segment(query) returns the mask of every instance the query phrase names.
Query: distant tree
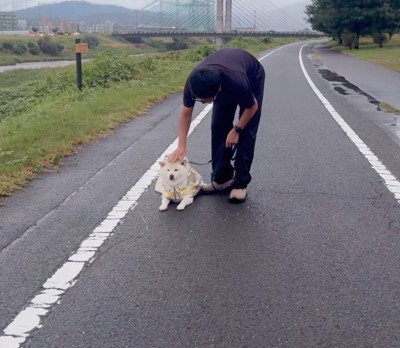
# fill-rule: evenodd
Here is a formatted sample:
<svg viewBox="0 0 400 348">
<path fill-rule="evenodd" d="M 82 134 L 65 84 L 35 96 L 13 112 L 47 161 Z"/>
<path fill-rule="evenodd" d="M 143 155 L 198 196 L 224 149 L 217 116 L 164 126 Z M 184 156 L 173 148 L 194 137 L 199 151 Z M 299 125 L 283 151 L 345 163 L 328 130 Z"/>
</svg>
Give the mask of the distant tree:
<svg viewBox="0 0 400 348">
<path fill-rule="evenodd" d="M 56 27 L 52 29 L 52 31 L 54 34 L 58 34 L 57 33 L 59 29 L 60 28 Z"/>
<path fill-rule="evenodd" d="M 313 29 L 326 33 L 332 36 L 335 40 L 339 40 L 340 44 L 342 39 L 341 36 L 344 29 L 342 24 L 340 21 L 340 14 L 339 16 L 340 9 L 334 6 L 333 2 L 330 0 L 312 0 L 312 3 L 306 7 L 305 13 L 308 17 L 307 21 L 311 24 Z"/>
<path fill-rule="evenodd" d="M 32 32 L 36 34 L 39 30 L 40 29 L 36 27 L 32 27 L 31 30 Z"/>
<path fill-rule="evenodd" d="M 359 37 L 365 35 L 373 35 L 379 45 L 383 44 L 387 35 L 392 36 L 394 32 L 400 28 L 400 0 L 312 0 L 312 3 L 306 7 L 307 21 L 311 24 L 313 29 L 318 30 L 330 35 L 340 43 L 344 43 L 350 48 L 359 48 Z"/>
<path fill-rule="evenodd" d="M 388 3 L 390 8 L 389 11 L 390 20 L 389 21 L 387 30 L 389 37 L 390 40 L 396 31 L 400 29 L 400 0 L 387 0 L 387 4 Z"/>
<path fill-rule="evenodd" d="M 38 40 L 38 44 L 40 51 L 44 53 L 49 55 L 54 56 L 58 55 L 64 48 L 64 46 L 58 43 L 57 44 L 51 41 L 51 39 L 48 35 Z"/>
</svg>

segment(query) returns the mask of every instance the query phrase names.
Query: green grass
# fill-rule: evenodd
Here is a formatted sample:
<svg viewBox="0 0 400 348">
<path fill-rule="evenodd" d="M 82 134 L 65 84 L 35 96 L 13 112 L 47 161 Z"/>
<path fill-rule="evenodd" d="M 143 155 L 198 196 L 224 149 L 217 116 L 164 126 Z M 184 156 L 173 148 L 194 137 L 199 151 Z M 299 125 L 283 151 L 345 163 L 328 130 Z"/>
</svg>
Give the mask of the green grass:
<svg viewBox="0 0 400 348">
<path fill-rule="evenodd" d="M 390 105 L 386 103 L 380 103 L 379 107 L 383 110 L 393 114 L 398 115 L 400 116 L 400 110 L 397 109 Z"/>
<path fill-rule="evenodd" d="M 0 73 L 0 90 L 4 88 L 11 88 L 19 86 L 29 81 L 35 81 L 45 79 L 56 74 L 66 70 L 66 68 L 58 68 L 46 69 L 21 69 L 11 70 Z"/>
<path fill-rule="evenodd" d="M 400 34 L 396 34 L 380 49 L 373 41 L 371 37 L 360 38 L 360 48 L 351 50 L 343 46 L 338 45 L 336 42 L 332 42 L 332 46 L 336 49 L 342 52 L 367 61 L 374 63 L 392 70 L 399 71 L 400 73 Z"/>
<path fill-rule="evenodd" d="M 109 133 L 122 122 L 136 117 L 147 109 L 153 103 L 166 97 L 169 93 L 180 90 L 186 75 L 190 70 L 180 65 L 178 69 L 174 69 L 162 76 L 154 77 L 147 81 L 134 81 L 117 84 L 108 90 L 90 91 L 85 91 L 79 96 L 75 90 L 55 96 L 49 96 L 40 103 L 18 117 L 8 117 L 0 123 L 0 195 L 8 195 L 25 185 L 28 180 L 45 169 L 55 169 L 60 163 L 60 158 L 74 151 L 77 147 L 89 143 L 98 137 Z"/>
</svg>

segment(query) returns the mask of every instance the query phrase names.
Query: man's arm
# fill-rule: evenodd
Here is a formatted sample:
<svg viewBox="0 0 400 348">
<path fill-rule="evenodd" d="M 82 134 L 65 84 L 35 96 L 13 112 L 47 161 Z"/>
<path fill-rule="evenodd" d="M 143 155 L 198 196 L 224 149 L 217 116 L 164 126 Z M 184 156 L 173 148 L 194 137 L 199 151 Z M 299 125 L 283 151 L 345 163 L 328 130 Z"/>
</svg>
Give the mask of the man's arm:
<svg viewBox="0 0 400 348">
<path fill-rule="evenodd" d="M 192 117 L 193 108 L 188 108 L 190 107 L 183 106 L 179 117 L 178 126 L 179 140 L 177 149 L 171 153 L 168 157 L 168 161 L 173 162 L 180 160 L 186 155 L 187 137 L 191 123 Z"/>
<path fill-rule="evenodd" d="M 245 109 L 242 115 L 236 125 L 238 127 L 242 129 L 244 129 L 248 123 L 257 111 L 258 109 L 258 103 L 256 99 L 254 99 L 254 105 L 249 108 Z M 233 128 L 228 134 L 227 138 L 226 139 L 226 147 L 231 147 L 237 144 L 239 140 L 239 133 L 237 133 Z"/>
</svg>

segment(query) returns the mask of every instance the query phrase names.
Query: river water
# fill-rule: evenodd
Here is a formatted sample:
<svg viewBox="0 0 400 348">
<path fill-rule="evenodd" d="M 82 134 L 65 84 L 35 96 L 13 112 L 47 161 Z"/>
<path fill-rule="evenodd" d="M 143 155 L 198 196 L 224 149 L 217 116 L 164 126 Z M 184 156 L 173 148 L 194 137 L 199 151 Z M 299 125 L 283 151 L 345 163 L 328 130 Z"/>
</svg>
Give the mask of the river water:
<svg viewBox="0 0 400 348">
<path fill-rule="evenodd" d="M 46 61 L 42 62 L 33 62 L 19 63 L 15 65 L 5 66 L 0 66 L 0 73 L 6 71 L 20 69 L 33 69 L 50 68 L 65 67 L 63 66 L 71 65 L 77 63 L 74 61 Z"/>
</svg>

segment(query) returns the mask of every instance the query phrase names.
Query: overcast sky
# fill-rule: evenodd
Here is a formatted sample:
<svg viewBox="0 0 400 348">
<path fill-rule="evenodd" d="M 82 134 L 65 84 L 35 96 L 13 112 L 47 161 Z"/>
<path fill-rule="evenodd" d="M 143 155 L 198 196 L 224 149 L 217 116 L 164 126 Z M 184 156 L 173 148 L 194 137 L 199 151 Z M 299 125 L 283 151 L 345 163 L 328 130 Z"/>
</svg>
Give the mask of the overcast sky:
<svg viewBox="0 0 400 348">
<path fill-rule="evenodd" d="M 0 0 L 0 11 L 6 11 L 19 10 L 31 7 L 36 7 L 42 4 L 49 4 L 61 2 L 64 0 L 4 0 Z M 90 0 L 89 2 L 99 4 L 108 4 L 117 5 L 125 7 L 132 9 L 140 9 L 149 4 L 155 1 L 153 0 Z M 280 7 L 283 7 L 297 2 L 301 2 L 303 0 L 268 0 L 272 3 Z M 259 0 L 260 2 L 264 0 Z"/>
</svg>

